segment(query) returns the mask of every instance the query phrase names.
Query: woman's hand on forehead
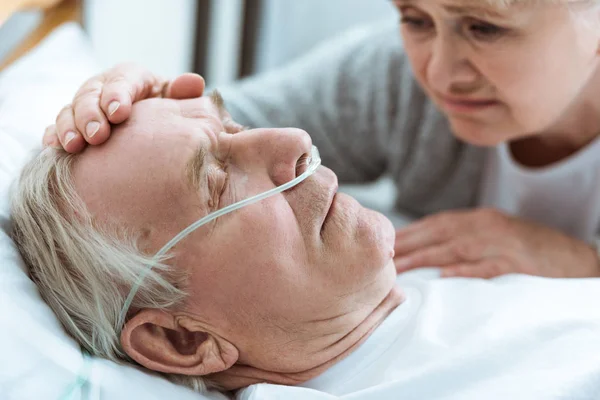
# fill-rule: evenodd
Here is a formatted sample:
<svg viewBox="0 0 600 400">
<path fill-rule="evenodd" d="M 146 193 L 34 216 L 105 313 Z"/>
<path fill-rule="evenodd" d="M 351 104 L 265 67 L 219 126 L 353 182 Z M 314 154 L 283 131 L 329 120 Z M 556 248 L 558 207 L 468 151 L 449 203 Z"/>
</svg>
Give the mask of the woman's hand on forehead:
<svg viewBox="0 0 600 400">
<path fill-rule="evenodd" d="M 189 99 L 203 96 L 205 85 L 204 79 L 199 75 L 190 73 L 181 75 L 172 81 L 165 80 L 153 74 L 146 69 L 132 64 L 121 64 L 86 81 L 77 92 L 72 103 L 64 107 L 56 118 L 55 124 L 47 127 L 43 139 L 44 145 L 59 148 L 64 148 L 67 152 L 74 153 L 82 151 L 87 144 L 96 145 L 102 144 L 111 136 L 111 124 L 121 124 L 130 117 L 133 103 L 152 97 L 162 97 L 176 99 Z"/>
</svg>

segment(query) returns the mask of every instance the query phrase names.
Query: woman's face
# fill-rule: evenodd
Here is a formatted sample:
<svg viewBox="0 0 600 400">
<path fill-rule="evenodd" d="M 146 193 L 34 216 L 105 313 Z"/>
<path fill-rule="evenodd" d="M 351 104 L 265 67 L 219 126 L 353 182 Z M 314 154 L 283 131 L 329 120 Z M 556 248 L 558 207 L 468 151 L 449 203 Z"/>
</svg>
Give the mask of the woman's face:
<svg viewBox="0 0 600 400">
<path fill-rule="evenodd" d="M 551 130 L 565 118 L 568 110 L 581 107 L 583 89 L 597 71 L 599 39 L 595 9 L 582 4 L 570 8 L 557 4 L 520 4 L 501 9 L 482 4 L 482 0 L 394 0 L 402 16 L 402 33 L 405 49 L 417 79 L 426 92 L 449 119 L 455 135 L 471 144 L 488 146 Z"/>
</svg>

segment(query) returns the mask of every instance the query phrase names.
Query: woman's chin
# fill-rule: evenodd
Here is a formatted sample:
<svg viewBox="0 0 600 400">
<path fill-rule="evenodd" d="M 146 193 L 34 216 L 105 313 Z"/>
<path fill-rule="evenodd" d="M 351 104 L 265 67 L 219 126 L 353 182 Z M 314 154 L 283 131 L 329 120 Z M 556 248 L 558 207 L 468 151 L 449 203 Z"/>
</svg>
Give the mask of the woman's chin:
<svg viewBox="0 0 600 400">
<path fill-rule="evenodd" d="M 481 121 L 461 120 L 451 120 L 451 127 L 452 131 L 457 138 L 464 142 L 475 146 L 484 147 L 493 147 L 511 139 L 514 136 L 515 128 L 509 129 L 502 129 L 502 126 L 483 123 Z M 510 136 L 507 132 L 511 132 Z"/>
</svg>

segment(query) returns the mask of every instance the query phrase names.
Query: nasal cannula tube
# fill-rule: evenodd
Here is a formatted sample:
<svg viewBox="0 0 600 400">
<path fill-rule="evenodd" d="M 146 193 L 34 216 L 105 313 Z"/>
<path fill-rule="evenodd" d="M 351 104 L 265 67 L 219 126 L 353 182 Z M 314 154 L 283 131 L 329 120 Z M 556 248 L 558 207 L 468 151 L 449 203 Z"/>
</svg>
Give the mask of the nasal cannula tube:
<svg viewBox="0 0 600 400">
<path fill-rule="evenodd" d="M 260 201 L 264 199 L 289 189 L 297 185 L 313 174 L 321 164 L 321 159 L 317 147 L 312 146 L 311 156 L 307 160 L 307 170 L 297 177 L 290 181 L 284 184 L 257 195 L 230 205 L 207 215 L 190 225 L 174 237 L 157 252 L 153 259 L 155 263 L 142 272 L 132 287 L 125 301 L 118 320 L 118 325 L 121 329 L 124 324 L 127 312 L 136 293 L 146 276 L 156 263 L 157 263 L 177 244 L 187 236 L 203 225 L 217 218 L 246 206 Z"/>
</svg>

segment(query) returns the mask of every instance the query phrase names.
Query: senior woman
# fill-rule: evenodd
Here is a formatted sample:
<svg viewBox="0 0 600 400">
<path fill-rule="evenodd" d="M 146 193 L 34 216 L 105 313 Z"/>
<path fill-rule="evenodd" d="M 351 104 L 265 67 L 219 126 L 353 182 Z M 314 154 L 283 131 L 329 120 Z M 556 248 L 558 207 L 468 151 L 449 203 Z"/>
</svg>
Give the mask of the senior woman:
<svg viewBox="0 0 600 400">
<path fill-rule="evenodd" d="M 552 277 L 600 277 L 600 260 L 595 242 L 600 228 L 600 12 L 597 1 L 425 0 L 395 0 L 401 16 L 401 41 L 392 26 L 358 30 L 324 46 L 285 68 L 221 90 L 234 120 L 249 126 L 294 126 L 308 131 L 321 152 L 323 163 L 334 170 L 342 182 L 365 182 L 390 173 L 398 188 L 397 209 L 424 218 L 396 233 L 395 264 L 399 272 L 430 265 L 442 266 L 443 276 L 492 277 L 513 272 Z M 159 92 L 166 83 L 147 72 L 125 65 L 90 80 L 82 88 L 72 104 L 63 110 L 44 138 L 46 145 L 63 146 L 69 152 L 81 151 L 87 143 L 98 146 L 110 137 L 110 123 L 118 123 L 128 118 L 131 103 Z M 172 83 L 182 97 L 199 95 L 205 87 L 201 77 L 186 74 Z"/>
</svg>

